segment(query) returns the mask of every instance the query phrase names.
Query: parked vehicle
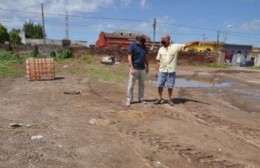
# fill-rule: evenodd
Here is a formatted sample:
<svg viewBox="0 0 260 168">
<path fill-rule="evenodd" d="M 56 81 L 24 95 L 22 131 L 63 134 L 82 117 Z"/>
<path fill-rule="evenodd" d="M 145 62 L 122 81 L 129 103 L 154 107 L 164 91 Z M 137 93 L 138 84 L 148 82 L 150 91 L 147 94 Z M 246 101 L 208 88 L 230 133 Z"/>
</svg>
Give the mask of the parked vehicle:
<svg viewBox="0 0 260 168">
<path fill-rule="evenodd" d="M 240 63 L 241 68 L 242 67 L 247 67 L 254 66 L 254 60 L 247 60 Z"/>
</svg>

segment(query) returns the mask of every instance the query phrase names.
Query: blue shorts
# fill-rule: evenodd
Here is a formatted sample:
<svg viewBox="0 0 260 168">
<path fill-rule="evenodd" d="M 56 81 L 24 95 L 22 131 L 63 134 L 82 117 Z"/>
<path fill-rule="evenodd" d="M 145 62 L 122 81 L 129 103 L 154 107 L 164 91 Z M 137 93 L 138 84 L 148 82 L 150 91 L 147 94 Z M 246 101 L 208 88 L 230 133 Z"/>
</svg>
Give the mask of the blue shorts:
<svg viewBox="0 0 260 168">
<path fill-rule="evenodd" d="M 175 84 L 175 78 L 176 74 L 175 72 L 171 73 L 165 72 L 159 72 L 158 77 L 157 83 L 157 87 L 164 87 L 173 88 Z"/>
</svg>

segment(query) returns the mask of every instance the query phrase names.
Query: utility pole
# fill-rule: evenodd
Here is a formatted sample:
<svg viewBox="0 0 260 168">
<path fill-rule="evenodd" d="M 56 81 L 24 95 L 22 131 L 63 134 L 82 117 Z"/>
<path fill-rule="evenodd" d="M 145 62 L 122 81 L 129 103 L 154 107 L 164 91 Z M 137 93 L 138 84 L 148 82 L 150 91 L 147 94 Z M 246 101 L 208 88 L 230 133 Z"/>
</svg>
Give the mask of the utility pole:
<svg viewBox="0 0 260 168">
<path fill-rule="evenodd" d="M 46 43 L 46 38 L 45 31 L 45 27 L 44 14 L 43 7 L 43 3 L 41 3 L 42 19 L 42 28 L 43 34 L 44 46 Z"/>
<path fill-rule="evenodd" d="M 68 22 L 68 13 L 66 10 L 66 17 L 65 18 L 66 22 L 65 35 L 65 39 L 69 39 L 69 35 Z"/>
<path fill-rule="evenodd" d="M 219 38 L 220 34 L 219 36 L 219 30 L 217 30 L 217 45 L 216 49 L 218 52 L 219 46 Z"/>
<path fill-rule="evenodd" d="M 156 25 L 156 18 L 154 18 L 153 27 L 153 41 L 151 49 L 152 51 L 154 49 L 155 41 Z"/>
<path fill-rule="evenodd" d="M 205 34 L 203 34 L 203 46 L 202 51 L 204 51 L 204 44 L 206 37 L 205 39 Z"/>
</svg>

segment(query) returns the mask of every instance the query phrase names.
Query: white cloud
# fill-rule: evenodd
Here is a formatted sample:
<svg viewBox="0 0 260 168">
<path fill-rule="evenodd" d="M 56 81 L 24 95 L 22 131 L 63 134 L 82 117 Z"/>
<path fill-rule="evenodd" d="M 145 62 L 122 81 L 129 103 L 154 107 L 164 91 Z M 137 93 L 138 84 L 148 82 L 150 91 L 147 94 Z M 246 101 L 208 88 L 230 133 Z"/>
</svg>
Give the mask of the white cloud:
<svg viewBox="0 0 260 168">
<path fill-rule="evenodd" d="M 147 0 L 140 0 L 140 7 L 143 8 L 147 7 Z"/>
<path fill-rule="evenodd" d="M 184 33 L 190 33 L 191 29 L 190 31 L 190 28 L 185 27 L 181 27 L 177 30 L 179 30 L 179 32 Z"/>
<path fill-rule="evenodd" d="M 157 22 L 157 30 L 163 32 L 168 32 L 170 27 L 173 27 L 169 25 L 172 24 L 176 21 L 168 16 L 163 16 L 165 17 L 160 17 L 156 18 Z"/>
<path fill-rule="evenodd" d="M 131 0 L 120 0 L 120 5 L 124 7 L 128 6 L 130 4 Z"/>
<path fill-rule="evenodd" d="M 66 9 L 70 15 L 76 12 L 94 12 L 98 10 L 99 8 L 103 8 L 110 7 L 114 5 L 114 0 L 76 0 L 72 1 L 64 0 L 55 0 L 53 1 L 49 0 L 45 0 L 47 5 L 46 4 L 45 10 L 50 12 L 53 13 L 65 13 Z"/>
<path fill-rule="evenodd" d="M 234 25 L 230 24 L 226 26 L 227 29 L 231 29 L 233 26 Z"/>
<path fill-rule="evenodd" d="M 120 5 L 124 7 L 129 6 L 129 4 L 133 1 L 131 0 L 120 0 Z M 139 5 L 141 8 L 147 8 L 148 6 L 147 0 L 140 0 Z"/>
<path fill-rule="evenodd" d="M 68 0 L 20 0 L 12 1 L 0 0 L 0 17 L 1 15 L 0 22 L 1 22 L 10 29 L 13 28 L 17 28 L 19 24 L 21 29 L 24 22 L 29 19 L 30 20 L 37 24 L 41 22 L 41 3 L 43 3 L 44 7 L 45 18 L 48 23 L 50 18 L 55 18 L 55 21 L 60 20 L 64 22 L 64 16 L 58 17 L 55 15 L 49 15 L 52 14 L 58 14 L 65 15 L 67 10 L 69 15 L 75 15 L 79 13 L 84 13 L 95 12 L 101 8 L 105 8 L 114 7 L 114 0 L 72 0 L 74 1 Z M 83 14 L 78 14 L 81 15 Z"/>
<path fill-rule="evenodd" d="M 251 22 L 249 22 L 242 24 L 241 28 L 244 30 L 249 31 L 256 31 L 256 30 L 260 31 L 260 19 L 256 19 L 252 20 Z"/>
<path fill-rule="evenodd" d="M 1 4 L 1 8 L 5 9 L 9 9 L 22 11 L 31 12 L 41 12 L 41 3 L 45 4 L 44 5 L 44 11 L 47 13 L 63 14 L 66 10 L 71 14 L 77 12 L 94 12 L 98 10 L 100 8 L 105 8 L 113 6 L 115 0 L 75 0 L 71 1 L 67 0 L 18 0 L 14 3 L 13 1 L 5 1 L 5 3 Z"/>
<path fill-rule="evenodd" d="M 142 22 L 137 26 L 139 31 L 143 32 L 152 31 L 152 23 L 150 22 Z"/>
</svg>

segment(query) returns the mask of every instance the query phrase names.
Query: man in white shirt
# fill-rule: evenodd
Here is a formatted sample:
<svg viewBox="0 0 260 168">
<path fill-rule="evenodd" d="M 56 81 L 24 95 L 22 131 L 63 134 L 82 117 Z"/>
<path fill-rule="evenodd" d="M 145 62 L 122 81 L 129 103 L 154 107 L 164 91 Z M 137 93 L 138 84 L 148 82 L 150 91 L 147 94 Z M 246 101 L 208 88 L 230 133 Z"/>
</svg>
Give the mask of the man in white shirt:
<svg viewBox="0 0 260 168">
<path fill-rule="evenodd" d="M 163 88 L 166 87 L 168 88 L 168 104 L 174 107 L 174 103 L 172 101 L 172 94 L 173 88 L 175 84 L 176 69 L 177 63 L 177 59 L 179 52 L 185 48 L 190 46 L 196 43 L 200 43 L 197 41 L 184 44 L 171 44 L 171 39 L 170 35 L 163 35 L 161 42 L 162 46 L 159 50 L 156 58 L 157 62 L 156 71 L 156 77 L 158 77 L 157 83 L 158 91 L 158 99 L 153 103 L 156 104 L 160 104 L 162 99 Z"/>
</svg>

